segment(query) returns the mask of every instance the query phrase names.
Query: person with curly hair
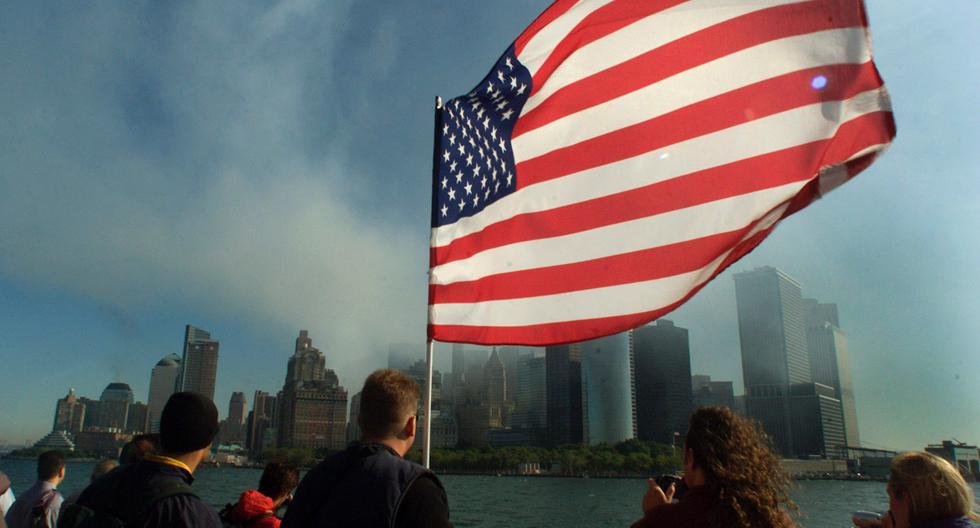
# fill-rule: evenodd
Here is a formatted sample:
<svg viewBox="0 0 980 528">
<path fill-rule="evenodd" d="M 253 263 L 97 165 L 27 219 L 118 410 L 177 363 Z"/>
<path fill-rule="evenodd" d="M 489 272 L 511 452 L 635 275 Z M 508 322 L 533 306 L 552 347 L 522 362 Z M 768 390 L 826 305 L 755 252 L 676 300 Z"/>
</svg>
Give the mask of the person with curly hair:
<svg viewBox="0 0 980 528">
<path fill-rule="evenodd" d="M 633 524 L 633 528 L 679 527 L 703 528 L 789 528 L 795 526 L 785 509 L 796 510 L 795 504 L 789 499 L 790 478 L 782 469 L 778 459 L 771 449 L 768 438 L 755 423 L 739 416 L 726 407 L 701 407 L 692 415 L 684 446 L 684 481 L 688 489 L 679 502 L 673 503 L 675 484 L 663 490 L 651 479 L 642 502 L 644 517 Z"/>
<path fill-rule="evenodd" d="M 958 470 L 947 460 L 926 452 L 906 452 L 897 456 L 892 460 L 887 491 L 889 498 L 889 511 L 879 520 L 853 519 L 854 524 L 862 528 L 975 528 L 980 517 L 973 511 L 974 493 Z"/>
</svg>

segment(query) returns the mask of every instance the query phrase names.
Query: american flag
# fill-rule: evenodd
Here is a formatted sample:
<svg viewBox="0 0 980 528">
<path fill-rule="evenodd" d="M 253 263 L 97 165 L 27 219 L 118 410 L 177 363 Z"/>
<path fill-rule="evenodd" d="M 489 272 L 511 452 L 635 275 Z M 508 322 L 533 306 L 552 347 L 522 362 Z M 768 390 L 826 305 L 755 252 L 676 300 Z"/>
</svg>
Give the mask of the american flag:
<svg viewBox="0 0 980 528">
<path fill-rule="evenodd" d="M 781 220 L 868 167 L 895 135 L 888 96 L 872 59 L 865 12 L 862 0 L 558 0 L 524 31 L 471 93 L 449 100 L 442 109 L 437 136 L 430 257 L 429 338 L 449 342 L 542 345 L 582 341 L 637 327 L 678 307 L 723 270 L 759 244 Z"/>
</svg>

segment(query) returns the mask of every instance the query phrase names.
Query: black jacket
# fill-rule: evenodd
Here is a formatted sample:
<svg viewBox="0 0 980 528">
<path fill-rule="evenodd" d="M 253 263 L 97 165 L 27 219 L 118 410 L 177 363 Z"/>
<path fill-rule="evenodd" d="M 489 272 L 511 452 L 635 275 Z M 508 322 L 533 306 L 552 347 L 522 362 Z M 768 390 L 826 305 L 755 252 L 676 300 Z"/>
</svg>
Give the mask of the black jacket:
<svg viewBox="0 0 980 528">
<path fill-rule="evenodd" d="M 302 480 L 283 519 L 282 528 L 306 528 L 329 526 L 385 528 L 407 528 L 412 527 L 450 528 L 447 495 L 438 479 L 432 472 L 403 458 L 385 445 L 358 443 L 317 465 Z"/>
<path fill-rule="evenodd" d="M 164 481 L 178 479 L 188 484 L 193 482 L 193 476 L 183 468 L 169 464 L 144 460 L 139 462 L 119 467 L 89 485 L 78 499 L 78 503 L 95 511 L 103 511 L 121 517 L 117 512 L 122 512 L 140 494 Z M 135 519 L 129 526 L 135 528 L 175 527 L 180 528 L 220 528 L 222 524 L 215 510 L 195 495 L 182 494 L 161 499 L 150 506 Z"/>
</svg>

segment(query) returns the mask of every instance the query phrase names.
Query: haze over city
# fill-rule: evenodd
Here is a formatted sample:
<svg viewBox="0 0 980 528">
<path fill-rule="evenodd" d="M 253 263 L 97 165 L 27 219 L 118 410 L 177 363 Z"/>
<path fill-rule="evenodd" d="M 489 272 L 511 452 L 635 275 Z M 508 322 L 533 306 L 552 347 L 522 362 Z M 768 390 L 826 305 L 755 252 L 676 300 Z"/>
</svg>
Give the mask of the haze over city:
<svg viewBox="0 0 980 528">
<path fill-rule="evenodd" d="M 384 12 L 351 1 L 323 3 L 299 1 L 226 10 L 216 4 L 63 6 L 55 16 L 31 4 L 0 6 L 0 45 L 5 80 L 0 87 L 0 323 L 0 444 L 32 442 L 50 431 L 54 402 L 69 390 L 94 397 L 111 381 L 124 381 L 145 401 L 151 369 L 162 356 L 181 352 L 184 324 L 206 328 L 222 343 L 215 399 L 223 413 L 232 391 L 278 390 L 299 328 L 306 328 L 344 384 L 353 394 L 370 371 L 386 364 L 389 343 L 424 342 L 433 95 L 453 96 L 470 90 L 513 37 L 549 2 L 500 2 L 466 5 L 467 19 L 481 21 L 476 32 L 433 2 L 391 5 Z M 732 272 L 775 265 L 802 283 L 804 295 L 837 304 L 848 341 L 862 440 L 870 447 L 913 449 L 951 437 L 975 444 L 980 438 L 980 389 L 975 331 L 980 306 L 974 274 L 980 263 L 975 233 L 980 226 L 980 164 L 974 148 L 980 117 L 962 110 L 980 76 L 971 65 L 972 23 L 980 17 L 980 5 L 964 0 L 933 6 L 909 1 L 868 0 L 877 62 L 893 97 L 899 134 L 891 150 L 860 177 L 781 225 L 767 241 L 667 318 L 690 330 L 693 372 L 733 381 L 741 394 L 741 364 Z M 437 368 L 449 370 L 448 344 L 437 346 Z M 910 31 L 921 26 L 947 31 Z"/>
</svg>

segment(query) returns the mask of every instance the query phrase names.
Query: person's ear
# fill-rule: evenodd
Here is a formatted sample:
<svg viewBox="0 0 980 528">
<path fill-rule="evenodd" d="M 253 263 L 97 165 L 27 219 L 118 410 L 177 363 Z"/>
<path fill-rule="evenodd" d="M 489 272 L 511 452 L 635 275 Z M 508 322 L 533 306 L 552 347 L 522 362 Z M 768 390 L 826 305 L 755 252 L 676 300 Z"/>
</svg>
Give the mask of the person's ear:
<svg viewBox="0 0 980 528">
<path fill-rule="evenodd" d="M 414 414 L 409 417 L 403 430 L 406 437 L 409 438 L 416 436 L 417 428 L 417 415 Z"/>
<path fill-rule="evenodd" d="M 65 478 L 66 470 L 66 466 L 62 466 L 59 471 L 58 477 L 61 479 L 63 479 Z"/>
</svg>

